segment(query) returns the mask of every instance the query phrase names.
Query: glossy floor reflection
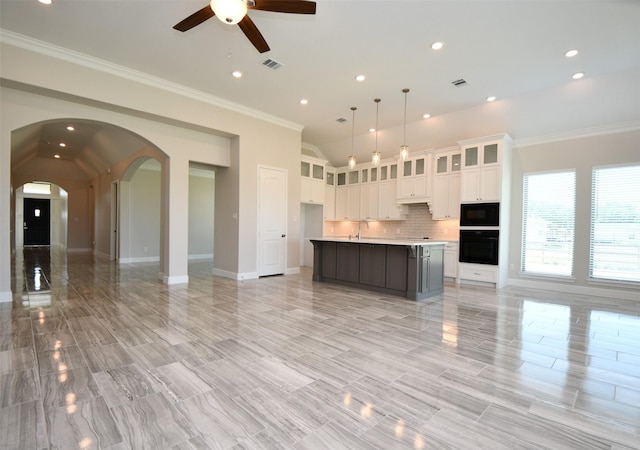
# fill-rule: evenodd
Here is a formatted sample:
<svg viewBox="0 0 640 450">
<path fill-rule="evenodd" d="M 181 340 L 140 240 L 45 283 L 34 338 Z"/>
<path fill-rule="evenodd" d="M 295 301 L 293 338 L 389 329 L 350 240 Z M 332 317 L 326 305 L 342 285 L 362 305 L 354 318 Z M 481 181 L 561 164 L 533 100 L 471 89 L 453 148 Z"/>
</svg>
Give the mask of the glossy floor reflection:
<svg viewBox="0 0 640 450">
<path fill-rule="evenodd" d="M 0 449 L 86 448 L 147 449 L 176 448 L 292 449 L 573 448 L 640 448 L 640 302 L 515 289 L 493 290 L 448 285 L 444 294 L 424 303 L 312 282 L 310 270 L 294 275 L 239 282 L 212 276 L 210 261 L 191 264 L 189 285 L 165 286 L 158 282 L 157 264 L 118 265 L 84 255 L 65 255 L 44 249 L 27 250 L 15 259 L 13 303 L 0 306 Z"/>
</svg>

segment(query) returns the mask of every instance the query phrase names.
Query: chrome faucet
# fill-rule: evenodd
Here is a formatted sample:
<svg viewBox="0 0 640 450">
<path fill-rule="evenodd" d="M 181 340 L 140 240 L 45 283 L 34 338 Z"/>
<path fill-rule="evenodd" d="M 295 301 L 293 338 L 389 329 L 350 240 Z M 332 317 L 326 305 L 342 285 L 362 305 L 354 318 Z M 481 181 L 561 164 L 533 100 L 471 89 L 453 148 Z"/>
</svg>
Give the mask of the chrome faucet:
<svg viewBox="0 0 640 450">
<path fill-rule="evenodd" d="M 362 236 L 361 225 L 363 223 L 365 223 L 367 227 L 367 229 L 369 229 L 369 225 L 367 221 L 358 221 L 358 230 L 357 239 L 360 240 L 361 240 Z"/>
</svg>

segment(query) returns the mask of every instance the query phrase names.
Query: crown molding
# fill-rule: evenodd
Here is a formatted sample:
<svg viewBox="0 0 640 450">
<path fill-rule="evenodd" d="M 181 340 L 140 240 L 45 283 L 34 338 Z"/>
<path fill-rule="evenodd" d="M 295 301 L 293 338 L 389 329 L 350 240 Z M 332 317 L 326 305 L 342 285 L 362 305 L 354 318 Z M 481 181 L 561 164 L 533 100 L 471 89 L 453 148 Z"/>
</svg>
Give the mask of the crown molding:
<svg viewBox="0 0 640 450">
<path fill-rule="evenodd" d="M 634 120 L 634 121 L 612 124 L 557 133 L 525 138 L 519 138 L 514 141 L 514 147 L 521 148 L 537 145 L 582 138 L 633 131 L 640 130 L 640 120 Z"/>
<path fill-rule="evenodd" d="M 142 72 L 81 53 L 0 28 L 0 42 L 95 70 L 125 79 L 143 84 L 175 94 L 202 102 L 234 112 L 248 116 L 296 131 L 301 132 L 304 126 L 299 124 L 207 93 Z"/>
</svg>

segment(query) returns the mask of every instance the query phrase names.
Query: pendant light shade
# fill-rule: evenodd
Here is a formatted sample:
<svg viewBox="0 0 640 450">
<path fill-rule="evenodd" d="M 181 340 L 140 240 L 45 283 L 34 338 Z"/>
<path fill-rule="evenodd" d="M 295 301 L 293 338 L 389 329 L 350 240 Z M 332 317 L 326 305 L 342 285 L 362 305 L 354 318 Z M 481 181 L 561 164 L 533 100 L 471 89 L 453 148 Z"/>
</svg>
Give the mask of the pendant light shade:
<svg viewBox="0 0 640 450">
<path fill-rule="evenodd" d="M 409 155 L 409 148 L 406 144 L 406 121 L 407 99 L 407 94 L 410 90 L 407 88 L 405 88 L 401 91 L 403 92 L 405 97 L 404 110 L 404 126 L 403 145 L 401 146 L 400 157 L 403 161 L 407 159 Z"/>
<path fill-rule="evenodd" d="M 380 163 L 380 153 L 378 150 L 378 125 L 379 107 L 379 103 L 382 99 L 377 98 L 373 100 L 376 102 L 376 119 L 375 142 L 375 150 L 372 154 L 372 165 L 377 167 Z"/>
<path fill-rule="evenodd" d="M 348 159 L 348 165 L 349 169 L 354 169 L 356 164 L 356 157 L 353 155 L 354 151 L 354 141 L 355 119 L 355 112 L 357 108 L 355 107 L 351 107 L 352 113 L 352 148 L 351 150 L 352 154 Z"/>
</svg>

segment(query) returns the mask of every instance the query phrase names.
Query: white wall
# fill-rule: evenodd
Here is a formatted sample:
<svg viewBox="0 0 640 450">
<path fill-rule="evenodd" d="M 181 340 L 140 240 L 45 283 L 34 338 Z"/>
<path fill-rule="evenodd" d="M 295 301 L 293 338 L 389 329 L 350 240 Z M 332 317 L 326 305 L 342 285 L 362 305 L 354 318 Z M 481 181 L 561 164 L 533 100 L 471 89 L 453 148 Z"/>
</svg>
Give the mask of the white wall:
<svg viewBox="0 0 640 450">
<path fill-rule="evenodd" d="M 212 170 L 207 170 L 191 168 L 189 180 L 189 259 L 206 259 L 213 258 L 214 240 L 215 196 L 215 172 Z"/>
<path fill-rule="evenodd" d="M 128 243 L 129 247 L 128 252 L 129 257 L 128 262 L 160 261 L 160 227 L 161 219 L 160 215 L 161 193 L 159 164 L 154 160 L 152 164 L 157 165 L 157 170 L 140 167 L 136 170 L 129 183 L 128 196 L 128 202 L 122 202 L 128 205 L 128 232 L 129 236 Z"/>
</svg>

